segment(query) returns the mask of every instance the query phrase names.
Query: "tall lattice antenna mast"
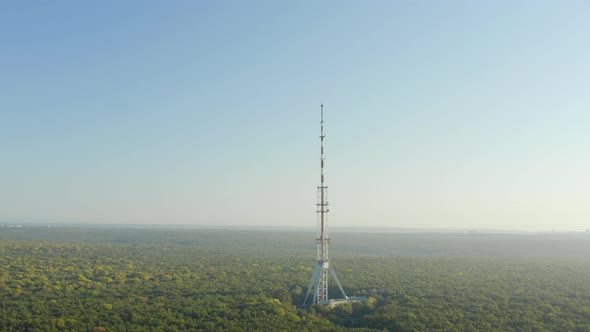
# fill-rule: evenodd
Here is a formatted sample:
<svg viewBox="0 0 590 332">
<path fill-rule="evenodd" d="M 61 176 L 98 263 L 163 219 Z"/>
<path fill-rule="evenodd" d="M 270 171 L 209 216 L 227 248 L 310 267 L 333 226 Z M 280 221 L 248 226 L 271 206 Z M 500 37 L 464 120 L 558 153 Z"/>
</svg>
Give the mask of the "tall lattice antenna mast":
<svg viewBox="0 0 590 332">
<path fill-rule="evenodd" d="M 318 193 L 317 211 L 318 215 L 318 227 L 316 240 L 317 250 L 317 263 L 314 271 L 312 274 L 310 282 L 303 304 L 305 305 L 312 289 L 314 288 L 312 304 L 322 304 L 324 305 L 329 303 L 328 290 L 328 275 L 331 274 L 345 299 L 348 299 L 330 263 L 328 251 L 330 240 L 327 231 L 327 213 L 329 213 L 327 195 L 327 187 L 325 184 L 324 170 L 325 166 L 325 155 L 324 142 L 325 138 L 324 127 L 324 113 L 323 104 L 321 104 L 321 133 L 320 137 L 321 143 L 321 156 L 320 161 L 321 171 L 320 186 L 317 187 Z"/>
</svg>

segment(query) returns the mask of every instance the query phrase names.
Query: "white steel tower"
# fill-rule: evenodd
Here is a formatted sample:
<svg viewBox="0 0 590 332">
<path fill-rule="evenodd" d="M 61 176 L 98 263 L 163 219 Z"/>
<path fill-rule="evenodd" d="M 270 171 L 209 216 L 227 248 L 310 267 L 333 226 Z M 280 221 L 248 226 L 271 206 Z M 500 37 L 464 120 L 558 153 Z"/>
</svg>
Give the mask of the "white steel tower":
<svg viewBox="0 0 590 332">
<path fill-rule="evenodd" d="M 328 274 L 331 274 L 344 298 L 348 299 L 335 272 L 330 263 L 328 251 L 330 240 L 327 230 L 327 214 L 329 211 L 328 207 L 327 186 L 325 185 L 324 170 L 325 162 L 324 141 L 325 137 L 324 130 L 324 126 L 323 103 L 321 106 L 321 137 L 321 156 L 320 160 L 321 164 L 321 173 L 320 186 L 317 187 L 317 208 L 318 220 L 316 241 L 317 247 L 317 264 L 312 274 L 308 289 L 304 300 L 303 305 L 306 305 L 309 296 L 313 287 L 313 298 L 311 304 L 320 304 L 324 305 L 329 303 L 328 290 Z"/>
</svg>

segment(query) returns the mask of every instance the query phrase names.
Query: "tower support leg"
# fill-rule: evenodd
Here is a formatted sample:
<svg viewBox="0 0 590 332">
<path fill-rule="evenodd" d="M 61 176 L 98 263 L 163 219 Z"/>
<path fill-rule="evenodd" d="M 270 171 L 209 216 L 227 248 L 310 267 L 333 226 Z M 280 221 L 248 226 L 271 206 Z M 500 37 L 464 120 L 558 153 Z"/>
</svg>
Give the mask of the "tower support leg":
<svg viewBox="0 0 590 332">
<path fill-rule="evenodd" d="M 317 264 L 311 276 L 310 281 L 305 298 L 303 302 L 303 306 L 304 305 L 307 303 L 307 300 L 316 280 L 317 270 L 319 266 Z M 315 299 L 315 296 L 314 297 Z"/>
<path fill-rule="evenodd" d="M 331 264 L 330 263 L 329 269 L 331 274 L 333 278 L 336 282 L 341 292 L 345 299 L 349 299 L 348 298 L 345 293 L 341 284 Z"/>
</svg>

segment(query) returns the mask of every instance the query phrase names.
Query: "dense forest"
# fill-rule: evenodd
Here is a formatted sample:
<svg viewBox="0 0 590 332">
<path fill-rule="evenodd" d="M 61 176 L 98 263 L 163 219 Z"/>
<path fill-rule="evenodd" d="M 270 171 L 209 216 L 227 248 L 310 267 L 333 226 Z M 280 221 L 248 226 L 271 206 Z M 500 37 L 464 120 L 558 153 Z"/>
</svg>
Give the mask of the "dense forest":
<svg viewBox="0 0 590 332">
<path fill-rule="evenodd" d="M 510 235 L 488 234 L 377 234 L 333 233 L 333 264 L 348 295 L 367 295 L 368 300 L 361 303 L 347 303 L 333 308 L 316 306 L 300 308 L 314 263 L 313 232 L 254 230 L 95 228 L 72 227 L 0 227 L 0 331 L 380 331 L 590 331 L 590 236 L 583 234 Z"/>
</svg>

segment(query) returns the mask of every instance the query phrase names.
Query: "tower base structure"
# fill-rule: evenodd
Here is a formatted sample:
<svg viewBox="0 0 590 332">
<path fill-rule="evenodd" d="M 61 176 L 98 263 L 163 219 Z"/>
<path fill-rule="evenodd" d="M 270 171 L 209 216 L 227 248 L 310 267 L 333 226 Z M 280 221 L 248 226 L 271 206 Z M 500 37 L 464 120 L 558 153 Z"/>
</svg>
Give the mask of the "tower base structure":
<svg viewBox="0 0 590 332">
<path fill-rule="evenodd" d="M 313 298 L 310 304 L 328 305 L 332 302 L 339 301 L 348 301 L 348 298 L 334 270 L 329 261 L 324 261 L 318 260 L 311 277 L 307 292 L 304 300 L 303 305 L 307 305 L 307 301 L 313 288 Z M 328 274 L 330 274 L 336 283 L 344 299 L 333 300 L 329 300 L 328 293 Z"/>
<path fill-rule="evenodd" d="M 312 274 L 306 295 L 303 304 L 305 306 L 313 288 L 313 298 L 310 304 L 318 304 L 325 305 L 329 304 L 328 287 L 329 274 L 336 283 L 344 299 L 347 299 L 346 294 L 330 262 L 328 252 L 329 245 L 331 241 L 325 233 L 316 239 L 317 251 L 317 259 L 315 268 Z"/>
</svg>

